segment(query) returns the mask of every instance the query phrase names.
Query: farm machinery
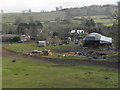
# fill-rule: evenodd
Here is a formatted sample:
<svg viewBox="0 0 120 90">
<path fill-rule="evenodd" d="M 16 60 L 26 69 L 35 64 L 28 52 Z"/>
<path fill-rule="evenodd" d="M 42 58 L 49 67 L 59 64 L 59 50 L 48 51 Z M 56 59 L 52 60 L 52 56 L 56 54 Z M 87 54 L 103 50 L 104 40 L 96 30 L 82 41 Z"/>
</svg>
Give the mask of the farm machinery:
<svg viewBox="0 0 120 90">
<path fill-rule="evenodd" d="M 54 54 L 51 52 L 49 52 L 51 51 L 46 49 L 42 51 L 40 50 L 34 50 L 28 53 L 28 55 L 32 55 L 43 56 L 43 55 L 46 56 L 50 56 Z"/>
</svg>

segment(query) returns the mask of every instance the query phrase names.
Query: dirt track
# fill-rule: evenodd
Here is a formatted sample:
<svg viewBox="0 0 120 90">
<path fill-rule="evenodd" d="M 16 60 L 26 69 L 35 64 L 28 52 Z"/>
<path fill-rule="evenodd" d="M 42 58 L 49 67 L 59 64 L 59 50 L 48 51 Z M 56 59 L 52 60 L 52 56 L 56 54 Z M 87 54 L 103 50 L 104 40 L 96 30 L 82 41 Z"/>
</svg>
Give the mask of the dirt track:
<svg viewBox="0 0 120 90">
<path fill-rule="evenodd" d="M 59 59 L 53 59 L 40 57 L 34 56 L 30 56 L 19 53 L 12 52 L 7 50 L 3 48 L 2 51 L 2 56 L 7 57 L 11 57 L 13 58 L 17 57 L 24 58 L 30 60 L 36 61 L 44 63 L 52 63 L 61 65 L 66 66 L 82 65 L 90 65 L 94 66 L 92 65 L 98 66 L 102 66 L 109 67 L 118 68 L 118 63 L 117 62 L 113 62 L 101 61 L 85 60 L 80 60 L 66 59 L 61 59 L 63 60 Z"/>
</svg>

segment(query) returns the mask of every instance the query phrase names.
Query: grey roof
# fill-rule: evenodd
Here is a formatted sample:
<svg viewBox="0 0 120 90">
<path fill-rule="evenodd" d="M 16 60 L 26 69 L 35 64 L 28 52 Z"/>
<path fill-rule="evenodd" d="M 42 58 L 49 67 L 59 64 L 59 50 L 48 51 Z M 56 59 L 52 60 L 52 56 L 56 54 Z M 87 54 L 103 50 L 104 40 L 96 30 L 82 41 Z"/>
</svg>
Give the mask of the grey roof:
<svg viewBox="0 0 120 90">
<path fill-rule="evenodd" d="M 98 33 L 91 33 L 87 35 L 83 40 L 99 40 L 101 44 L 104 43 L 112 43 L 112 38 L 104 36 Z"/>
<path fill-rule="evenodd" d="M 4 34 L 1 36 L 6 37 L 13 37 L 18 35 L 15 34 Z"/>
</svg>

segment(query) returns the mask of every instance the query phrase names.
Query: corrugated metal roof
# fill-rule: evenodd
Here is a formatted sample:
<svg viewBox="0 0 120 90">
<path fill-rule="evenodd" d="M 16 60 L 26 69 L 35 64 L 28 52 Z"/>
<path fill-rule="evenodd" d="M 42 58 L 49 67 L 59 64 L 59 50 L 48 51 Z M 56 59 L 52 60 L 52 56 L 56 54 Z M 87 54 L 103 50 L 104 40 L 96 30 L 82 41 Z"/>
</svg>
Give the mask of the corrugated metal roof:
<svg viewBox="0 0 120 90">
<path fill-rule="evenodd" d="M 99 40 L 101 44 L 106 43 L 112 43 L 112 38 L 111 37 L 107 37 L 102 35 L 98 33 L 91 33 L 87 35 L 83 40 Z"/>
<path fill-rule="evenodd" d="M 11 37 L 18 36 L 16 34 L 3 34 L 2 37 Z"/>
</svg>

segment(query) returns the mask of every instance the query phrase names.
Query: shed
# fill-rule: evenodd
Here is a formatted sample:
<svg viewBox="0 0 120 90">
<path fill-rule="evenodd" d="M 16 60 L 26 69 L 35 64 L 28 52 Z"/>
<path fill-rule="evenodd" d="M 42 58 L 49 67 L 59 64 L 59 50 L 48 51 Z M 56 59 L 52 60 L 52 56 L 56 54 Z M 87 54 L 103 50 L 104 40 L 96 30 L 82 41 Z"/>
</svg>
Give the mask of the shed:
<svg viewBox="0 0 120 90">
<path fill-rule="evenodd" d="M 80 34 L 82 33 L 83 35 L 84 31 L 85 30 L 77 30 L 77 33 Z"/>
<path fill-rule="evenodd" d="M 30 36 L 28 35 L 22 35 L 20 36 L 21 42 L 25 42 L 30 41 Z"/>
</svg>

